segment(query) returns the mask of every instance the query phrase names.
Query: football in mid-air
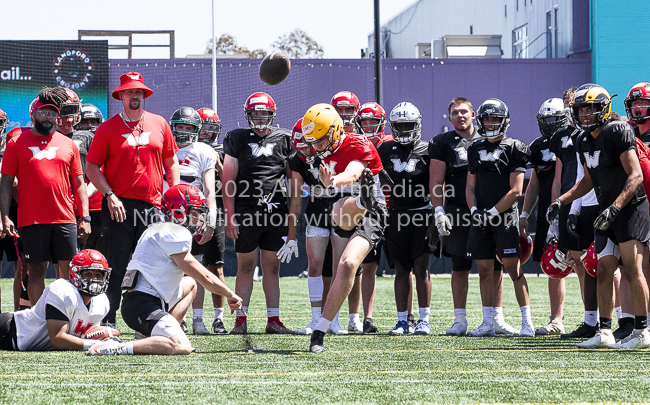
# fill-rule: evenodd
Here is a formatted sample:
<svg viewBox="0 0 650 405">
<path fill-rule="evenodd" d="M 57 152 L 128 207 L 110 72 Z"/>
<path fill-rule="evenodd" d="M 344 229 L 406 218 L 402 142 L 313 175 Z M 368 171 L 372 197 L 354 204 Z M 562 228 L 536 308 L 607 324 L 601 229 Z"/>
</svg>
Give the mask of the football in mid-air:
<svg viewBox="0 0 650 405">
<path fill-rule="evenodd" d="M 282 52 L 273 52 L 265 57 L 260 64 L 259 69 L 259 75 L 261 80 L 268 85 L 276 85 L 282 82 L 289 74 L 291 67 L 290 59 Z"/>
<path fill-rule="evenodd" d="M 96 326 L 91 328 L 84 333 L 84 338 L 86 339 L 101 340 L 107 338 L 118 337 L 121 333 L 115 329 L 105 326 Z"/>
</svg>

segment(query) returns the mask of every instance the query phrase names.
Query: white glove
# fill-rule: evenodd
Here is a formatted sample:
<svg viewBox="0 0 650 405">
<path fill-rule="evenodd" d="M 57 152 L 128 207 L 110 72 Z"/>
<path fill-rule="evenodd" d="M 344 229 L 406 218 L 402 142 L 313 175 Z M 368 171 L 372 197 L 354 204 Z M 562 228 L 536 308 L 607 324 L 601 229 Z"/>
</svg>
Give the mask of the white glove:
<svg viewBox="0 0 650 405">
<path fill-rule="evenodd" d="M 546 244 L 551 243 L 552 240 L 559 240 L 559 221 L 556 217 L 549 225 L 549 227 L 546 238 Z"/>
<path fill-rule="evenodd" d="M 449 236 L 452 226 L 450 219 L 446 215 L 444 209 L 441 207 L 437 207 L 435 211 L 435 224 L 438 230 L 439 235 L 444 236 Z"/>
<path fill-rule="evenodd" d="M 283 236 L 282 238 L 285 242 L 281 249 L 277 252 L 277 256 L 281 263 L 289 263 L 292 258 L 294 252 L 297 259 L 299 255 L 298 245 L 296 240 L 287 240 L 287 236 Z"/>
</svg>

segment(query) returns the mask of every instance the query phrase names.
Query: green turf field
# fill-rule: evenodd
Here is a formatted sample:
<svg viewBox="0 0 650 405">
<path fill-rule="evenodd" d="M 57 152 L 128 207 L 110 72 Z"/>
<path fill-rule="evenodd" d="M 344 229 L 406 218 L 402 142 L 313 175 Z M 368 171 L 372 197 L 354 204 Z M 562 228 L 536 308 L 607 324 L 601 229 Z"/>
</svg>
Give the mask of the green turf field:
<svg viewBox="0 0 650 405">
<path fill-rule="evenodd" d="M 470 403 L 648 402 L 650 398 L 650 351 L 577 350 L 574 341 L 561 341 L 557 338 L 456 338 L 441 336 L 453 320 L 449 277 L 433 278 L 431 321 L 433 336 L 390 337 L 386 334 L 396 323 L 392 278 L 378 278 L 374 319 L 381 332 L 376 335 L 326 336 L 326 353 L 315 355 L 308 353 L 309 336 L 267 336 L 262 333 L 265 323 L 265 310 L 261 283 L 256 283 L 250 310 L 248 342 L 240 336 L 216 336 L 190 337 L 197 352 L 187 357 L 140 356 L 88 357 L 80 352 L 20 353 L 0 352 L 0 403 L 41 404 L 82 404 L 277 403 Z M 282 282 L 281 317 L 287 327 L 302 328 L 310 318 L 306 279 L 284 278 Z M 529 276 L 533 317 L 536 327 L 544 325 L 548 319 L 547 279 Z M 571 330 L 582 318 L 577 278 L 567 278 L 567 296 L 565 306 L 565 326 Z M 481 316 L 477 277 L 471 277 L 468 307 L 470 327 L 478 326 Z M 510 280 L 506 278 L 504 304 L 505 319 L 518 328 L 520 317 Z M 2 290 L 2 311 L 11 310 L 11 280 L 2 279 L 0 283 Z M 132 333 L 121 320 L 118 326 L 126 340 L 132 339 Z M 212 312 L 206 296 L 205 324 L 212 325 Z M 235 318 L 227 315 L 226 326 L 231 328 Z M 341 314 L 341 320 L 347 320 L 347 302 Z M 232 287 L 235 279 L 227 279 Z"/>
</svg>

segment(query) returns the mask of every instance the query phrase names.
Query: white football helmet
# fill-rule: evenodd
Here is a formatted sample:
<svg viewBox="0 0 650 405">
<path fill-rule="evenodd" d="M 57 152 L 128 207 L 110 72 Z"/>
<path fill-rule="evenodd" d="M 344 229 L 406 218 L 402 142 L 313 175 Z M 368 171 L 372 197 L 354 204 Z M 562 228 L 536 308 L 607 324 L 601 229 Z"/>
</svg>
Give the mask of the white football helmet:
<svg viewBox="0 0 650 405">
<path fill-rule="evenodd" d="M 401 144 L 410 144 L 418 141 L 421 137 L 421 125 L 422 117 L 418 108 L 410 102 L 401 102 L 392 109 L 389 118 L 389 122 L 394 140 Z"/>
</svg>

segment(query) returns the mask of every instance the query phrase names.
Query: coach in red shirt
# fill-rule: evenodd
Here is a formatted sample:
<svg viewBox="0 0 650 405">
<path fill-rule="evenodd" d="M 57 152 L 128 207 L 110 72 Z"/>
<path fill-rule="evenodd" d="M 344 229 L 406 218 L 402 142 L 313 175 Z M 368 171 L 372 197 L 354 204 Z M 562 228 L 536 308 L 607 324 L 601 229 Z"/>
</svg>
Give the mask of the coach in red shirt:
<svg viewBox="0 0 650 405">
<path fill-rule="evenodd" d="M 129 72 L 120 77 L 121 85 L 113 91 L 112 97 L 123 102 L 123 110 L 99 126 L 86 159 L 86 175 L 104 197 L 102 204 L 102 221 L 105 227 L 106 256 L 112 268 L 107 294 L 112 305 L 104 323 L 114 324 L 121 297 L 121 285 L 130 256 L 144 230 L 153 222 L 161 203 L 164 173 L 170 173 L 173 185 L 178 184 L 180 180 L 178 161 L 175 155 L 177 148 L 169 126 L 163 117 L 143 110 L 143 100 L 154 92 L 144 84 L 142 76 L 136 72 Z"/>
<path fill-rule="evenodd" d="M 32 111 L 33 128 L 22 132 L 7 143 L 2 163 L 0 187 L 0 209 L 2 216 L 4 236 L 14 236 L 15 226 L 8 216 L 11 198 L 11 188 L 16 177 L 18 181 L 18 228 L 22 241 L 29 276 L 28 291 L 31 302 L 36 303 L 45 289 L 44 280 L 49 260 L 58 260 L 62 273 L 68 275 L 71 260 L 76 253 L 78 232 L 81 239 L 85 240 L 90 232 L 88 201 L 78 148 L 72 140 L 57 131 L 56 121 L 59 115 L 60 88 L 43 88 Z M 75 201 L 83 216 L 77 226 L 74 208 Z"/>
</svg>

